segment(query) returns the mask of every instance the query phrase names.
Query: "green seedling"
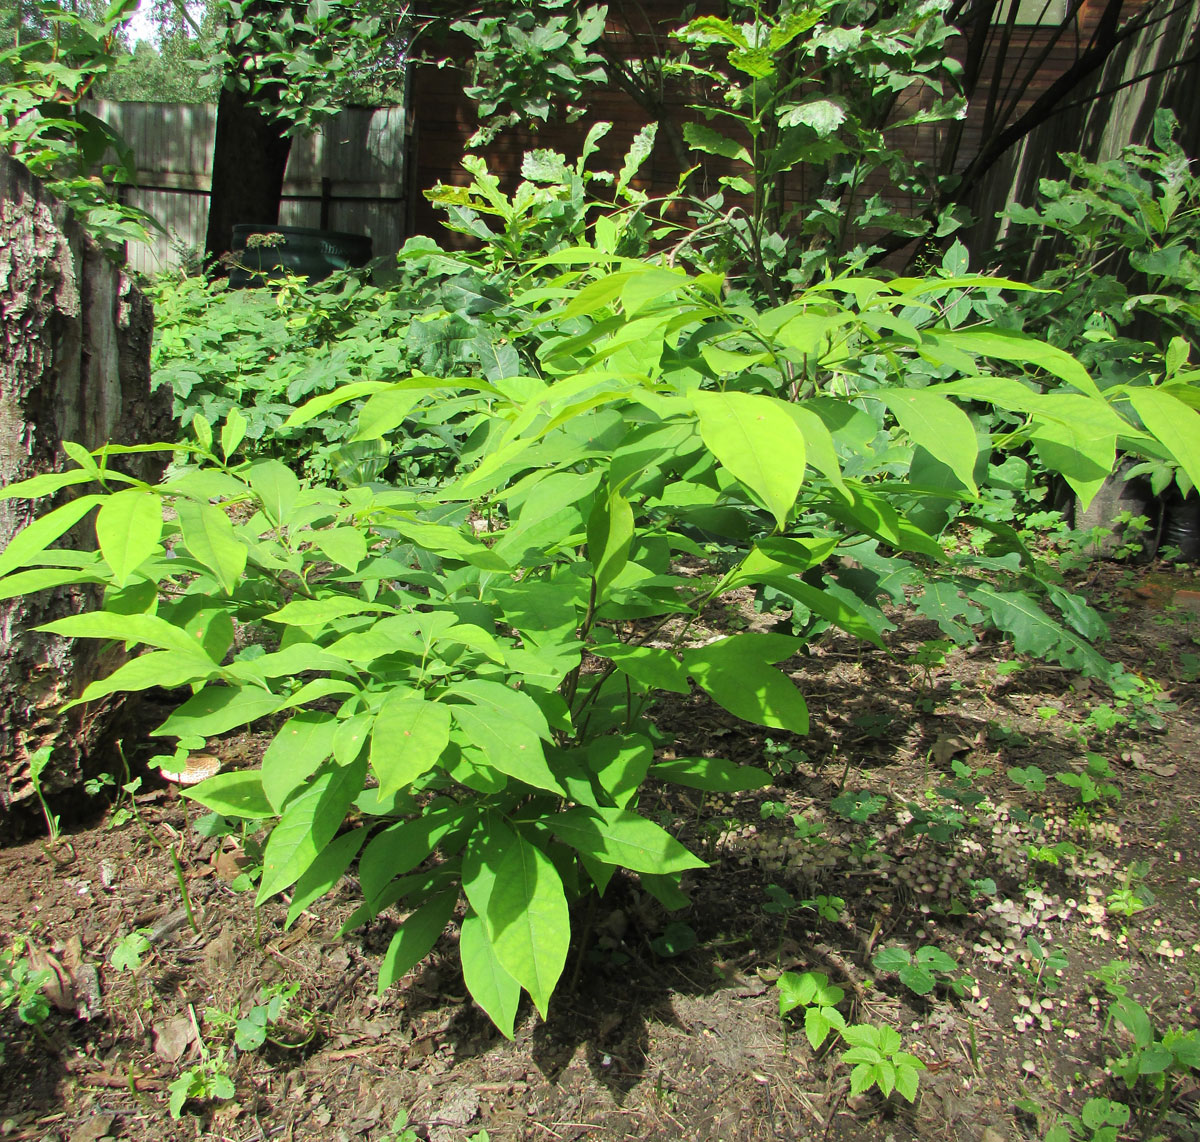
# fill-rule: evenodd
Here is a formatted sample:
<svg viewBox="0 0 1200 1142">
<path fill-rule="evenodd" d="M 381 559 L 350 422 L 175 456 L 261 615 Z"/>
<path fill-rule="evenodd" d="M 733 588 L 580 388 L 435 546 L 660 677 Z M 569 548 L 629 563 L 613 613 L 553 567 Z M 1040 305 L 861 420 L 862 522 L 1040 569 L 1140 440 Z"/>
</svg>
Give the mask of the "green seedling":
<svg viewBox="0 0 1200 1142">
<path fill-rule="evenodd" d="M 1010 780 L 1030 793 L 1040 793 L 1045 791 L 1047 783 L 1047 776 L 1037 765 L 1031 765 L 1027 767 L 1010 767 L 1007 772 Z"/>
<path fill-rule="evenodd" d="M 965 822 L 964 814 L 948 805 L 937 802 L 936 794 L 931 791 L 926 796 L 935 803 L 928 807 L 912 802 L 906 806 L 912 818 L 905 827 L 906 835 L 926 837 L 938 844 L 947 844 L 963 829 Z"/>
<path fill-rule="evenodd" d="M 920 672 L 921 692 L 919 703 L 923 708 L 931 709 L 933 701 L 934 678 L 936 671 L 945 666 L 948 653 L 956 646 L 951 640 L 927 640 L 916 652 L 904 660 L 905 664 L 917 668 Z"/>
<path fill-rule="evenodd" d="M 9 948 L 0 949 L 0 1012 L 14 1008 L 18 1019 L 24 1024 L 34 1027 L 40 1026 L 49 1015 L 49 1002 L 41 988 L 52 979 L 52 973 L 49 969 L 33 970 L 25 953 L 28 945 L 24 937 L 16 936 Z"/>
<path fill-rule="evenodd" d="M 109 960 L 111 966 L 119 972 L 128 971 L 134 974 L 141 968 L 145 954 L 150 950 L 151 942 L 149 938 L 151 930 L 147 928 L 139 928 L 127 934 L 119 940 L 110 953 Z"/>
<path fill-rule="evenodd" d="M 299 984 L 275 984 L 263 990 L 261 1003 L 255 1004 L 243 1018 L 214 1006 L 206 1008 L 204 1016 L 205 1026 L 223 1034 L 233 1033 L 235 1049 L 242 1052 L 254 1052 L 269 1041 L 275 1045 L 287 1049 L 296 1049 L 310 1042 L 315 1031 L 307 1030 L 299 1041 L 284 1038 L 280 1024 L 286 1013 L 298 1014 L 292 1008 L 292 1001 L 299 989 Z M 304 1030 L 312 1021 L 311 1012 L 300 1010 L 297 1020 Z"/>
<path fill-rule="evenodd" d="M 1060 987 L 1060 973 L 1065 972 L 1069 964 L 1068 955 L 1060 948 L 1047 948 L 1031 934 L 1026 937 L 1025 943 L 1031 966 L 1017 965 L 1019 971 L 1034 990 L 1049 993 L 1057 992 Z"/>
<path fill-rule="evenodd" d="M 383 1137 L 380 1142 L 420 1142 L 420 1137 L 410 1125 L 409 1115 L 407 1111 L 402 1110 L 397 1113 L 392 1122 L 389 1133 Z"/>
<path fill-rule="evenodd" d="M 868 1025 L 847 1025 L 837 1006 L 845 997 L 844 989 L 831 984 L 826 974 L 814 972 L 797 973 L 784 972 L 776 982 L 781 1017 L 786 1017 L 799 1008 L 804 1008 L 805 1035 L 814 1051 L 821 1049 L 831 1033 L 836 1033 L 847 1047 L 840 1056 L 841 1062 L 853 1068 L 850 1077 L 851 1095 L 858 1095 L 877 1086 L 886 1099 L 895 1089 L 911 1103 L 915 1098 L 923 1063 L 913 1055 L 900 1050 L 901 1038 L 893 1028 Z"/>
<path fill-rule="evenodd" d="M 1127 920 L 1154 904 L 1156 899 L 1152 891 L 1143 882 L 1149 871 L 1149 863 L 1140 861 L 1134 863 L 1123 875 L 1121 886 L 1106 898 L 1106 908 L 1109 914 L 1123 917 Z"/>
<path fill-rule="evenodd" d="M 1128 887 L 1123 887 L 1110 894 L 1106 899 L 1106 910 L 1111 915 L 1122 917 L 1127 920 L 1146 909 L 1148 902 L 1145 888 L 1135 889 Z"/>
<path fill-rule="evenodd" d="M 814 846 L 825 843 L 819 836 L 826 829 L 825 821 L 811 820 L 800 813 L 791 813 L 791 820 L 794 827 L 794 837 Z M 766 801 L 760 807 L 760 817 L 764 820 L 781 820 L 787 817 L 791 811 L 785 802 Z"/>
<path fill-rule="evenodd" d="M 28 766 L 31 782 L 46 822 L 51 845 L 57 845 L 60 835 L 60 817 L 51 812 L 43 792 L 41 778 L 52 756 L 52 746 L 43 746 L 29 756 Z"/>
<path fill-rule="evenodd" d="M 1021 746 L 1027 745 L 1029 741 L 1028 737 L 1018 729 L 996 722 L 989 722 L 987 728 L 987 734 L 989 742 L 998 745 Z"/>
<path fill-rule="evenodd" d="M 1078 1118 L 1071 1116 L 1062 1117 L 1045 1135 L 1044 1142 L 1117 1142 L 1122 1127 L 1128 1123 L 1131 1113 L 1128 1105 L 1103 1098 L 1091 1098 L 1084 1105 Z"/>
<path fill-rule="evenodd" d="M 857 791 L 845 790 L 830 802 L 831 809 L 846 820 L 861 824 L 865 823 L 873 816 L 884 809 L 887 803 L 883 796 L 865 791 Z"/>
<path fill-rule="evenodd" d="M 875 837 L 866 837 L 852 841 L 850 845 L 850 854 L 855 861 L 861 862 L 866 855 L 879 847 L 879 839 Z"/>
<path fill-rule="evenodd" d="M 814 1052 L 821 1047 L 832 1029 L 841 1032 L 847 1024 L 836 1006 L 845 999 L 844 989 L 830 983 L 828 978 L 824 973 L 810 972 L 798 973 L 784 972 L 776 982 L 781 1017 L 785 1017 L 798 1008 L 804 1008 L 805 1034 Z"/>
<path fill-rule="evenodd" d="M 1119 802 L 1121 796 L 1119 788 L 1109 779 L 1114 776 L 1110 765 L 1106 758 L 1096 752 L 1086 753 L 1087 765 L 1083 772 L 1054 775 L 1057 781 L 1063 785 L 1076 790 L 1082 806 L 1087 807 L 1098 801 Z"/>
<path fill-rule="evenodd" d="M 1132 1048 L 1116 1060 L 1109 1059 L 1109 1070 L 1123 1082 L 1128 1090 L 1133 1091 L 1144 1083 L 1157 1093 L 1151 1100 L 1161 1106 L 1167 1091 L 1168 1079 L 1193 1071 L 1200 1071 L 1200 1029 L 1195 1028 L 1185 1031 L 1175 1027 L 1159 1038 L 1144 1007 L 1127 995 L 1110 1004 L 1106 1026 L 1114 1021 L 1126 1031 L 1133 1041 Z"/>
<path fill-rule="evenodd" d="M 807 763 L 809 759 L 805 750 L 790 746 L 786 743 L 767 738 L 764 743 L 763 752 L 764 766 L 772 776 L 779 777 L 795 772 L 799 767 Z"/>
<path fill-rule="evenodd" d="M 1065 858 L 1076 855 L 1078 851 L 1077 847 L 1074 843 L 1067 841 L 1062 841 L 1051 844 L 1040 844 L 1032 843 L 1026 846 L 1026 852 L 1030 860 L 1058 868 Z"/>
<path fill-rule="evenodd" d="M 201 1061 L 183 1071 L 177 1079 L 168 1084 L 170 1113 L 172 1118 L 177 1120 L 181 1117 L 186 1103 L 190 1100 L 201 1101 L 227 1101 L 235 1096 L 235 1087 L 229 1071 L 225 1050 L 221 1050 L 211 1056 L 201 1042 L 203 1057 Z"/>
<path fill-rule="evenodd" d="M 881 949 L 872 959 L 872 964 L 878 972 L 896 972 L 902 984 L 917 995 L 924 996 L 930 994 L 940 983 L 960 998 L 974 982 L 972 978 L 959 972 L 959 965 L 955 959 L 938 947 L 931 945 L 921 946 L 914 954 L 899 945 Z"/>
<path fill-rule="evenodd" d="M 813 820 L 802 814 L 798 813 L 793 815 L 792 820 L 795 838 L 815 847 L 826 844 L 822 836 L 826 828 L 826 822 L 818 820 Z"/>
<path fill-rule="evenodd" d="M 900 1050 L 902 1043 L 899 1033 L 889 1027 L 878 1027 L 870 1025 L 851 1025 L 841 1031 L 841 1037 L 850 1046 L 841 1056 L 842 1062 L 853 1067 L 850 1077 L 850 1092 L 852 1096 L 863 1093 L 877 1086 L 886 1099 L 895 1089 L 910 1103 L 915 1101 L 919 1080 L 919 1073 L 926 1065 L 916 1056 Z"/>
<path fill-rule="evenodd" d="M 651 941 L 651 947 L 655 954 L 664 958 L 671 958 L 679 956 L 696 947 L 699 938 L 692 926 L 682 922 L 671 922 L 662 933 Z"/>
<path fill-rule="evenodd" d="M 866 713 L 853 716 L 851 722 L 858 734 L 867 738 L 885 738 L 893 726 L 893 720 L 890 714 L 870 713 Z"/>
<path fill-rule="evenodd" d="M 1133 965 L 1128 961 L 1115 959 L 1087 974 L 1101 983 L 1106 993 L 1113 999 L 1123 998 L 1129 991 L 1124 982 L 1133 972 Z"/>
<path fill-rule="evenodd" d="M 845 907 L 845 900 L 839 896 L 819 895 L 814 898 L 802 900 L 798 903 L 801 908 L 815 911 L 822 919 L 830 923 L 836 923 Z"/>
<path fill-rule="evenodd" d="M 785 889 L 775 884 L 768 884 L 763 891 L 768 898 L 768 902 L 762 905 L 763 911 L 769 914 L 787 917 L 793 915 L 802 905 Z"/>
</svg>

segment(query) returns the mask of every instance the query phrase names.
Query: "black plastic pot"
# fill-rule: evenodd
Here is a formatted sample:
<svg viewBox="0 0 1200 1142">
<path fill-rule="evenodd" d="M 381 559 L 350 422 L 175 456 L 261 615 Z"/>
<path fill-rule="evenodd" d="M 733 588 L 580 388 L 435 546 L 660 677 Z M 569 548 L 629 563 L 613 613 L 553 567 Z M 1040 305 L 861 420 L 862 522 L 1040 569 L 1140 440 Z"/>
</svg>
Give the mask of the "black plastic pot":
<svg viewBox="0 0 1200 1142">
<path fill-rule="evenodd" d="M 365 235 L 305 228 L 256 224 L 238 224 L 233 227 L 233 253 L 237 263 L 230 273 L 230 286 L 241 289 L 260 283 L 264 277 L 280 277 L 286 272 L 305 276 L 311 281 L 322 280 L 336 270 L 367 265 L 372 255 L 372 239 Z M 250 241 L 253 236 L 262 236 L 267 242 Z"/>
<path fill-rule="evenodd" d="M 1167 501 L 1162 540 L 1163 545 L 1179 549 L 1179 562 L 1200 562 L 1200 499 L 1194 491 L 1185 498 L 1179 495 L 1177 489 L 1173 489 L 1174 494 Z"/>
</svg>

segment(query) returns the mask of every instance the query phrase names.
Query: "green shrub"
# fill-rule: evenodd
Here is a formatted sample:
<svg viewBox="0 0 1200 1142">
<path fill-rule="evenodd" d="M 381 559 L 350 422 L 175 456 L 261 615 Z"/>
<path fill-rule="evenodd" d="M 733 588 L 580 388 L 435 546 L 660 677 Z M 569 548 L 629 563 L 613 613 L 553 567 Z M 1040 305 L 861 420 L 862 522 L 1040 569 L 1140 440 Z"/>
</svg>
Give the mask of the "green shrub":
<svg viewBox="0 0 1200 1142">
<path fill-rule="evenodd" d="M 188 794 L 224 817 L 269 823 L 258 901 L 290 891 L 289 921 L 335 885 L 356 856 L 364 900 L 347 927 L 398 904 L 407 914 L 380 968 L 383 989 L 425 957 L 461 907 L 459 947 L 468 990 L 508 1036 L 524 989 L 544 1015 L 568 954 L 571 905 L 626 868 L 669 909 L 683 905 L 682 875 L 704 864 L 638 806 L 647 780 L 727 792 L 767 784 L 768 774 L 714 758 L 659 758 L 654 695 L 699 690 L 736 717 L 773 730 L 805 734 L 808 709 L 782 664 L 829 624 L 878 645 L 886 625 L 878 600 L 919 588 L 925 608 L 960 639 L 987 615 L 1026 650 L 1104 677 L 1109 666 L 1087 641 L 1098 633 L 1091 611 L 1059 586 L 1010 528 L 961 512 L 981 480 L 979 429 L 958 399 L 989 403 L 1027 418 L 1022 434 L 1086 497 L 1117 436 L 1149 437 L 1121 414 L 1121 390 L 1101 394 L 1074 358 L 1039 341 L 988 328 L 951 329 L 937 323 L 940 301 L 961 282 L 840 278 L 762 311 L 723 297 L 722 281 L 589 248 L 550 286 L 513 297 L 527 372 L 491 378 L 416 376 L 347 384 L 309 400 L 283 422 L 291 430 L 345 406 L 357 440 L 384 441 L 453 407 L 468 432 L 444 475 L 421 486 L 366 483 L 340 489 L 303 481 L 279 458 L 239 459 L 249 418 L 234 409 L 219 430 L 199 416 L 163 483 L 150 487 L 116 471 L 122 449 L 70 450 L 80 467 L 9 487 L 2 495 L 31 497 L 99 483 L 22 531 L 0 557 L 0 590 L 8 595 L 76 582 L 104 584 L 104 608 L 51 623 L 46 630 L 147 648 L 85 691 L 80 702 L 155 686 L 193 691 L 151 735 L 175 741 L 179 753 L 266 717 L 278 728 L 259 769 L 221 773 Z M 792 608 L 781 629 L 698 638 L 697 623 L 708 602 L 733 587 L 769 588 Z M 988 358 L 1057 376 L 1064 385 L 1044 394 L 1014 378 L 984 374 Z M 82 553 L 50 545 L 93 510 L 99 550 Z M 682 574 L 679 560 L 711 558 L 724 560 L 706 580 Z M 949 541 L 950 523 L 981 528 L 982 546 Z M 1104 450 L 1065 429 L 1083 423 L 1111 434 Z M 925 383 L 918 361 L 961 379 Z"/>
</svg>

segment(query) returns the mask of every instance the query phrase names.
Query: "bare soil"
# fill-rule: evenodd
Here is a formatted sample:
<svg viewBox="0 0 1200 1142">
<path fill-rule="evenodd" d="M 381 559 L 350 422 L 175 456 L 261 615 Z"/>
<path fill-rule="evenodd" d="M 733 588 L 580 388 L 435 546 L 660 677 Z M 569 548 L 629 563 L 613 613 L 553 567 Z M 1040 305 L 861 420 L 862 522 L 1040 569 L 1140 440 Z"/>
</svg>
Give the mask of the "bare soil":
<svg viewBox="0 0 1200 1142">
<path fill-rule="evenodd" d="M 374 991 L 381 958 L 401 916 L 387 915 L 341 939 L 337 932 L 358 899 L 352 877 L 285 931 L 286 900 L 256 910 L 236 879 L 251 858 L 236 839 L 203 837 L 174 785 L 144 786 L 131 819 L 109 810 L 73 824 L 53 847 L 41 835 L 0 850 L 0 939 L 28 936 L 34 962 L 55 972 L 54 1011 L 37 1032 L 4 1014 L 0 1138 L 94 1142 L 99 1139 L 390 1139 L 400 1111 L 418 1140 L 571 1140 L 663 1139 L 1004 1140 L 1040 1138 L 1058 1113 L 1076 1114 L 1088 1096 L 1119 1097 L 1136 1111 L 1122 1138 L 1197 1139 L 1200 1089 L 1192 1078 L 1172 1080 L 1164 1107 L 1112 1080 L 1104 1062 L 1127 1048 L 1095 971 L 1116 959 L 1130 963 L 1126 984 L 1160 1029 L 1197 1027 L 1200 931 L 1199 615 L 1190 570 L 1100 568 L 1087 589 L 1113 620 L 1109 655 L 1164 686 L 1160 702 L 1114 710 L 1110 694 L 1061 669 L 1026 661 L 1017 669 L 999 641 L 951 649 L 944 663 L 909 662 L 939 630 L 901 612 L 885 654 L 831 633 L 789 667 L 813 714 L 809 737 L 772 741 L 696 695 L 659 708 L 680 756 L 706 752 L 772 768 L 777 785 L 756 793 L 708 800 L 650 789 L 641 809 L 668 822 L 712 867 L 687 881 L 692 907 L 669 916 L 630 876 L 617 878 L 602 901 L 576 924 L 581 934 L 546 1023 L 526 1004 L 510 1044 L 466 998 L 449 930 L 431 959 L 379 998 Z M 775 983 L 782 971 L 819 971 L 846 990 L 849 1018 L 894 1027 L 925 1066 L 915 1104 L 873 1093 L 851 1099 L 838 1051 L 813 1054 L 800 1027 L 780 1019 Z M 881 947 L 937 945 L 958 961 L 964 995 L 944 986 L 922 998 L 870 963 Z M 240 1053 L 209 1009 L 245 1016 L 273 985 L 297 989 L 264 1047 Z M 235 1098 L 190 1101 L 178 1121 L 168 1114 L 168 1085 L 202 1059 L 201 1041 L 234 1082 Z M 1089 751 L 1108 761 L 1116 791 L 1083 807 L 1078 790 L 1054 779 L 1081 770 Z M 862 823 L 837 815 L 830 802 L 845 790 L 876 793 L 883 806 Z M 123 937 L 140 928 L 150 942 L 136 970 L 118 971 L 110 958 Z M 253 757 L 260 743 L 246 735 L 219 746 L 228 767 Z M 1008 773 L 1035 764 L 1050 777 L 1044 792 L 1026 791 Z M 949 826 L 941 836 L 912 834 L 913 806 Z M 1028 936 L 1067 961 L 1057 970 L 1032 955 Z M 196 924 L 189 924 L 170 852 L 177 854 Z"/>
</svg>

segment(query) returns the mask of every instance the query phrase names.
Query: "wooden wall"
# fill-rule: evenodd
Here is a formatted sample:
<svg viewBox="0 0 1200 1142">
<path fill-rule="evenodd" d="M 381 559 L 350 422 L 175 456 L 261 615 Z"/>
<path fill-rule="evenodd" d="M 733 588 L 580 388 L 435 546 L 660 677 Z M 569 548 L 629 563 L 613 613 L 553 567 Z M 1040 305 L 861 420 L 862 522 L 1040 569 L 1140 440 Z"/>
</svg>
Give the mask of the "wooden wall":
<svg viewBox="0 0 1200 1142">
<path fill-rule="evenodd" d="M 1079 151 L 1095 162 L 1116 158 L 1125 145 L 1150 143 L 1154 112 L 1160 107 L 1170 107 L 1180 120 L 1180 141 L 1189 156 L 1200 158 L 1200 0 L 1189 0 L 1141 36 L 1128 40 L 1073 98 L 1074 105 L 1047 121 L 1014 147 L 996 166 L 974 205 L 978 222 L 970 234 L 975 249 L 993 249 L 1007 228 L 995 215 L 1012 203 L 1033 204 L 1041 178 L 1063 178 L 1066 172 L 1057 155 L 1066 151 Z M 1035 274 L 1050 251 L 1031 251 L 1026 273 Z M 1172 60 L 1193 57 L 1188 66 L 1165 68 Z"/>
<path fill-rule="evenodd" d="M 279 224 L 346 231 L 372 236 L 376 256 L 398 250 L 408 232 L 404 108 L 346 108 L 312 135 L 294 140 L 286 175 Z M 130 244 L 129 265 L 146 274 L 179 264 L 186 250 L 203 250 L 207 218 L 212 146 L 215 127 L 215 105 L 99 102 L 93 112 L 113 125 L 132 147 L 138 167 L 138 186 L 122 192 L 127 201 L 147 211 L 165 226 L 168 236 L 156 236 L 152 245 Z"/>
</svg>

